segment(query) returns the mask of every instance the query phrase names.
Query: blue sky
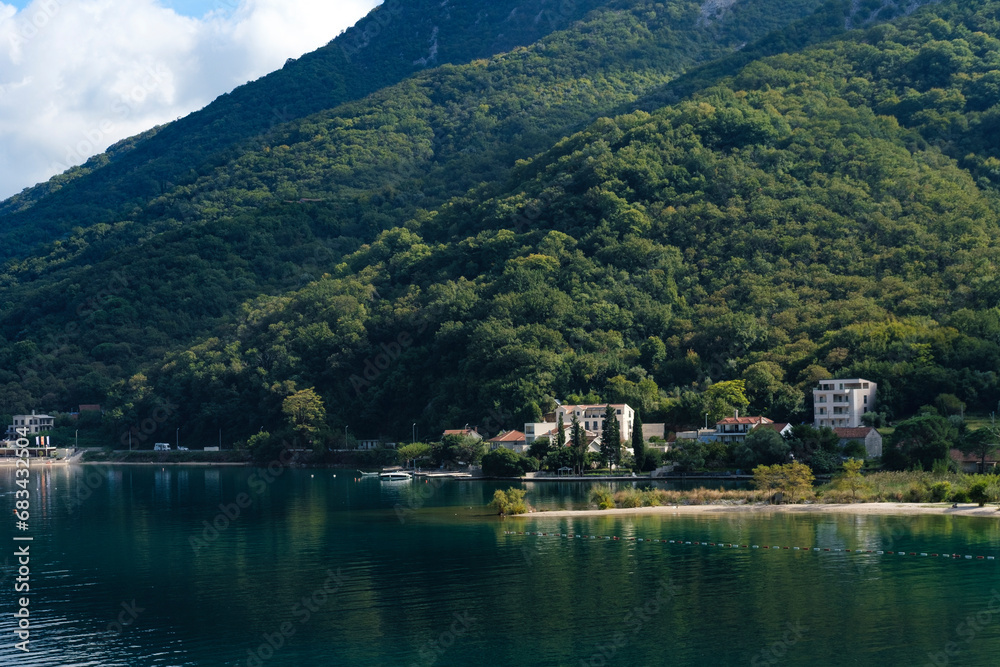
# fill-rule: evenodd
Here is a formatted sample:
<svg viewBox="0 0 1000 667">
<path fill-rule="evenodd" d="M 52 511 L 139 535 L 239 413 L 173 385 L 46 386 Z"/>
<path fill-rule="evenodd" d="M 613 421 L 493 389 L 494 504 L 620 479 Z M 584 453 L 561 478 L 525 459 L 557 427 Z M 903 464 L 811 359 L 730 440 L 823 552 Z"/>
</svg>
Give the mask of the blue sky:
<svg viewBox="0 0 1000 667">
<path fill-rule="evenodd" d="M 202 108 L 220 95 L 282 67 L 288 58 L 297 58 L 324 45 L 381 3 L 377 0 L 0 0 L 0 200 L 79 164 L 118 141 Z"/>
<path fill-rule="evenodd" d="M 199 18 L 203 16 L 210 11 L 217 8 L 221 9 L 232 6 L 237 0 L 160 0 L 161 5 L 171 8 L 179 14 L 192 17 Z M 6 4 L 10 4 L 21 10 L 28 5 L 30 0 L 5 0 Z"/>
</svg>

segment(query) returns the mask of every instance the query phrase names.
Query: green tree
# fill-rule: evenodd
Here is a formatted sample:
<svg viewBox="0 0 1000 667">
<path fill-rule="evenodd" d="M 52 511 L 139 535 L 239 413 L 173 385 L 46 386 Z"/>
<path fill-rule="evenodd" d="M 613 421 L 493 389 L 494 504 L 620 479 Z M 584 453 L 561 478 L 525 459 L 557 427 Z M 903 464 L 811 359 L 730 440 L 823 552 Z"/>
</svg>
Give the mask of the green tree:
<svg viewBox="0 0 1000 667">
<path fill-rule="evenodd" d="M 482 460 L 482 470 L 484 475 L 492 477 L 517 477 L 521 476 L 523 471 L 522 464 L 523 457 L 518 453 L 504 447 L 500 447 L 483 455 Z"/>
<path fill-rule="evenodd" d="M 416 460 L 428 457 L 432 450 L 432 445 L 425 443 L 413 443 L 400 447 L 397 451 L 400 460 L 405 464 L 412 461 L 415 468 L 416 466 Z"/>
<path fill-rule="evenodd" d="M 763 490 L 778 490 L 790 498 L 792 502 L 808 495 L 811 491 L 814 480 L 814 475 L 809 467 L 799 462 L 778 465 L 761 465 L 753 469 L 753 483 L 756 488 Z"/>
<path fill-rule="evenodd" d="M 693 472 L 704 468 L 705 462 L 705 445 L 699 441 L 693 440 L 685 440 L 683 444 L 676 443 L 674 448 L 671 453 L 677 469 L 682 472 Z"/>
<path fill-rule="evenodd" d="M 326 413 L 322 399 L 312 386 L 295 392 L 282 401 L 282 410 L 292 428 L 307 442 L 311 442 L 317 433 L 325 426 Z"/>
<path fill-rule="evenodd" d="M 621 448 L 620 425 L 616 416 L 615 409 L 610 403 L 606 407 L 604 418 L 604 427 L 601 436 L 601 444 L 600 448 L 602 457 L 605 463 L 608 467 L 619 462 L 621 454 Z"/>
<path fill-rule="evenodd" d="M 535 439 L 528 448 L 528 455 L 542 462 L 549 453 L 551 449 L 550 444 L 550 440 L 546 435 Z"/>
<path fill-rule="evenodd" d="M 523 514 L 527 512 L 527 505 L 525 501 L 526 490 L 511 487 L 505 491 L 498 489 L 494 492 L 494 497 L 490 504 L 501 516 Z"/>
<path fill-rule="evenodd" d="M 732 450 L 732 457 L 735 464 L 746 470 L 751 469 L 758 465 L 773 465 L 788 462 L 791 449 L 788 442 L 773 429 L 765 426 L 759 426 L 751 431 L 741 442 L 736 444 Z"/>
<path fill-rule="evenodd" d="M 843 470 L 842 474 L 838 476 L 837 483 L 841 488 L 845 488 L 851 491 L 853 500 L 857 500 L 857 492 L 863 489 L 867 486 L 863 475 L 861 471 L 864 465 L 864 461 L 851 458 L 844 462 L 842 466 Z"/>
<path fill-rule="evenodd" d="M 728 416 L 733 416 L 736 410 L 745 411 L 749 404 L 746 394 L 745 379 L 717 382 L 706 389 L 702 396 L 704 412 L 708 413 L 710 422 L 716 422 Z"/>
<path fill-rule="evenodd" d="M 639 413 L 637 411 L 633 425 L 632 438 L 631 442 L 635 464 L 634 467 L 635 472 L 640 473 L 646 470 L 646 460 L 645 439 L 643 436 L 643 424 Z"/>
<path fill-rule="evenodd" d="M 588 445 L 585 433 L 576 415 L 574 414 L 571 425 L 571 448 L 575 455 L 576 466 L 578 474 L 583 475 L 584 461 Z"/>
<path fill-rule="evenodd" d="M 949 420 L 939 415 L 935 414 L 920 415 L 898 423 L 889 441 L 889 445 L 883 455 L 883 464 L 890 470 L 905 470 L 915 466 L 923 470 L 931 470 L 935 462 L 948 458 L 950 448 L 957 446 L 960 440 L 958 428 Z"/>
<path fill-rule="evenodd" d="M 972 431 L 968 431 L 961 440 L 960 449 L 964 454 L 974 455 L 980 459 L 979 468 L 979 473 L 986 473 L 986 459 L 994 455 L 1000 447 L 1000 429 L 995 420 L 995 416 L 991 415 L 991 422 L 989 426 Z"/>
<path fill-rule="evenodd" d="M 556 448 L 561 450 L 562 448 L 566 446 L 566 435 L 563 414 L 560 412 L 557 419 L 556 438 Z"/>
</svg>

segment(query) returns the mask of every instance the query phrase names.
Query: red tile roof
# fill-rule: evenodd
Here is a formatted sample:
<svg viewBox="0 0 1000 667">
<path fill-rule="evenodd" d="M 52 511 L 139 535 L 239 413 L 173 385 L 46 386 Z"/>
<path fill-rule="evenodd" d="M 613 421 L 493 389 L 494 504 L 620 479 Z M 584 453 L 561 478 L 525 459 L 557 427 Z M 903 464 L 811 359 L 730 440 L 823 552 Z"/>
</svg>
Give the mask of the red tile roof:
<svg viewBox="0 0 1000 667">
<path fill-rule="evenodd" d="M 512 430 L 498 435 L 488 440 L 491 442 L 522 442 L 526 440 L 526 436 L 523 432 Z"/>
<path fill-rule="evenodd" d="M 442 435 L 469 435 L 473 433 L 479 433 L 475 428 L 468 428 L 464 429 L 446 429 Z"/>
<path fill-rule="evenodd" d="M 745 417 L 729 417 L 715 423 L 718 425 L 749 425 L 770 424 L 774 422 L 766 417 L 758 416 L 749 416 Z"/>
<path fill-rule="evenodd" d="M 834 430 L 837 436 L 842 439 L 865 439 L 874 429 L 871 427 L 835 427 Z"/>
<path fill-rule="evenodd" d="M 763 423 L 758 426 L 761 428 L 767 428 L 772 429 L 779 433 L 781 433 L 790 424 L 786 423 L 779 423 L 774 422 L 770 423 Z"/>
<path fill-rule="evenodd" d="M 981 461 L 981 457 L 974 454 L 966 454 L 957 449 L 950 449 L 950 456 L 953 460 L 964 463 L 978 463 Z M 996 463 L 1000 457 L 996 454 L 994 454 L 986 457 L 986 463 Z"/>
</svg>

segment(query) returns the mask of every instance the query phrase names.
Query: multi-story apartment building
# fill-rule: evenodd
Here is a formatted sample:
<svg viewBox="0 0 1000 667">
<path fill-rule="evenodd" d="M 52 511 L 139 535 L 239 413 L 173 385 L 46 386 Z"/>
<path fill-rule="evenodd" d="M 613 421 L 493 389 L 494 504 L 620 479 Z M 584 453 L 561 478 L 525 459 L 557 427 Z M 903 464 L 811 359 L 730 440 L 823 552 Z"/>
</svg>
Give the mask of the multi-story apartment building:
<svg viewBox="0 0 1000 667">
<path fill-rule="evenodd" d="M 861 378 L 853 379 L 837 379 L 821 380 L 813 391 L 814 415 L 814 424 L 817 428 L 822 426 L 855 428 L 863 426 L 861 418 L 865 412 L 873 411 L 875 407 L 877 384 Z"/>
<path fill-rule="evenodd" d="M 44 414 L 37 414 L 33 411 L 31 415 L 14 415 L 12 419 L 13 423 L 7 427 L 7 436 L 11 438 L 16 438 L 20 429 L 24 429 L 24 433 L 28 435 L 35 435 L 42 432 L 54 429 L 54 417 Z"/>
</svg>

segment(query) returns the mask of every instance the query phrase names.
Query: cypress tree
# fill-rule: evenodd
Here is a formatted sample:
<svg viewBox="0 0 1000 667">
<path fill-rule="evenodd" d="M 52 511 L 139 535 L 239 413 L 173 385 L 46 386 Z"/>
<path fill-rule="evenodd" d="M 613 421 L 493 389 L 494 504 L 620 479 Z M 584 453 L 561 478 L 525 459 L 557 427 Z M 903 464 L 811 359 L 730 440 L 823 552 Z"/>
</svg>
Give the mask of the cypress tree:
<svg viewBox="0 0 1000 667">
<path fill-rule="evenodd" d="M 642 473 L 645 463 L 645 440 L 642 433 L 642 421 L 638 411 L 635 415 L 631 442 L 635 461 L 634 464 L 634 470 L 638 473 Z"/>
</svg>

